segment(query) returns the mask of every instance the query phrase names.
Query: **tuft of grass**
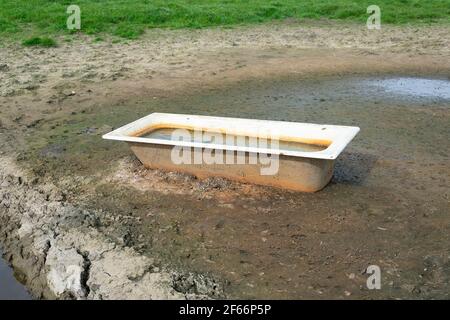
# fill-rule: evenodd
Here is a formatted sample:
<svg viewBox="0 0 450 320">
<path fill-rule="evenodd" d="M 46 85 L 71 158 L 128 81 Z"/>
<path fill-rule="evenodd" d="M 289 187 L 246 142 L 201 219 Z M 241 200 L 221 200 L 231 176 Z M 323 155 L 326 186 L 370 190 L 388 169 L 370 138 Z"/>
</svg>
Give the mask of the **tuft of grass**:
<svg viewBox="0 0 450 320">
<path fill-rule="evenodd" d="M 45 37 L 35 37 L 24 40 L 22 43 L 25 46 L 31 46 L 50 47 L 57 47 L 57 44 L 55 40 L 51 38 Z"/>
<path fill-rule="evenodd" d="M 124 23 L 120 23 L 115 29 L 113 33 L 114 35 L 128 39 L 135 39 L 139 37 L 140 35 L 144 33 L 144 29 L 142 26 Z"/>
</svg>

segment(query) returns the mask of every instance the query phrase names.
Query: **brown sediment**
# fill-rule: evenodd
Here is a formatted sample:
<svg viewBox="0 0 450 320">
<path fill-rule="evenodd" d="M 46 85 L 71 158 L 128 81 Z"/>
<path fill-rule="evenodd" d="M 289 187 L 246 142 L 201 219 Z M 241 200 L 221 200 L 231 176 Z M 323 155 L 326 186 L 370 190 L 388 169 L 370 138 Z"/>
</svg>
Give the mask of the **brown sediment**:
<svg viewBox="0 0 450 320">
<path fill-rule="evenodd" d="M 240 136 L 248 138 L 264 138 L 275 139 L 279 141 L 283 141 L 290 142 L 306 144 L 321 147 L 329 147 L 333 141 L 322 139 L 316 139 L 296 137 L 285 136 L 281 135 L 274 138 L 267 136 L 258 136 L 247 132 L 243 130 L 232 130 L 225 128 L 215 129 L 217 128 L 212 129 L 205 127 L 197 127 L 186 125 L 171 124 L 165 123 L 161 124 L 155 124 L 148 127 L 134 132 L 130 134 L 130 136 L 137 137 L 142 137 L 148 135 L 157 130 L 164 129 L 184 129 L 190 131 L 196 131 L 207 132 L 215 134 L 230 135 Z"/>
</svg>

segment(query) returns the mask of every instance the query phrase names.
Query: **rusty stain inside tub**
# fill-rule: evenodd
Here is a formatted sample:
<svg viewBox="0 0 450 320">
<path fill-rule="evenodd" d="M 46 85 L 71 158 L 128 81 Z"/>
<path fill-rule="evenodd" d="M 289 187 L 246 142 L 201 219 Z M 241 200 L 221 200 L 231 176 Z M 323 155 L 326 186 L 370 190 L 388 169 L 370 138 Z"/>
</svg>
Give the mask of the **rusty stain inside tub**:
<svg viewBox="0 0 450 320">
<path fill-rule="evenodd" d="M 219 135 L 221 142 L 229 146 L 233 145 L 234 146 L 251 146 L 252 138 L 260 138 L 260 137 L 241 134 L 230 133 L 226 133 L 226 130 L 211 131 L 205 128 L 196 129 L 185 127 L 187 128 L 181 128 L 187 131 L 192 138 L 191 142 L 205 143 L 207 144 L 215 142 L 212 137 L 216 137 Z M 311 143 L 299 141 L 300 139 L 285 137 L 279 137 L 276 141 L 280 149 L 295 151 L 303 151 L 312 152 L 324 150 L 332 143 L 328 141 L 315 141 Z M 176 130 L 180 129 L 180 127 L 172 126 L 169 125 L 165 126 L 163 125 L 156 128 L 152 128 L 144 134 L 140 135 L 138 137 L 166 140 L 172 140 L 173 135 Z M 267 143 L 269 147 L 272 147 L 275 143 L 274 139 L 268 138 Z M 196 135 L 196 131 L 200 131 L 208 134 Z"/>
</svg>

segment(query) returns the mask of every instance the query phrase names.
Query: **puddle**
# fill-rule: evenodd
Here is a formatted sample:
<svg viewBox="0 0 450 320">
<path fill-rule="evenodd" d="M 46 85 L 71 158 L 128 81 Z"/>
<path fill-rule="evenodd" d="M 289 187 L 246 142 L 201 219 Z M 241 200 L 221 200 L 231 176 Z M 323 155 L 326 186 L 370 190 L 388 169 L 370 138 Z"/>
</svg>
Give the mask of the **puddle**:
<svg viewBox="0 0 450 320">
<path fill-rule="evenodd" d="M 450 108 L 450 80 L 388 75 L 386 76 L 360 76 L 332 77 L 316 79 L 282 79 L 266 81 L 256 81 L 244 82 L 239 85 L 221 89 L 210 90 L 198 95 L 166 100 L 150 104 L 139 115 L 135 115 L 130 121 L 153 112 L 161 112 L 218 116 L 270 120 L 275 120 L 316 123 L 321 124 L 359 126 L 363 129 L 372 127 L 375 120 L 382 126 L 398 117 L 403 117 L 403 113 L 413 109 L 418 112 L 421 108 L 437 108 L 441 110 Z M 124 124 L 123 120 L 117 124 Z"/>
<path fill-rule="evenodd" d="M 14 272 L 9 266 L 2 258 L 2 253 L 0 250 L 0 300 L 31 300 L 31 296 L 23 285 L 19 283 L 17 279 L 14 276 Z"/>
<path fill-rule="evenodd" d="M 450 81 L 446 80 L 429 79 L 408 77 L 392 78 L 378 80 L 368 80 L 365 84 L 380 88 L 386 92 L 391 94 L 403 96 L 418 97 L 425 97 L 445 99 L 450 99 Z"/>
<path fill-rule="evenodd" d="M 389 106 L 412 108 L 410 107 L 436 106 L 448 108 L 450 100 L 450 80 L 401 76 L 355 76 L 353 77 L 333 77 L 321 79 L 285 79 L 266 81 L 254 81 L 220 90 L 211 90 L 206 93 L 191 97 L 185 97 L 171 101 L 164 101 L 164 105 L 153 105 L 147 110 L 151 112 L 167 112 L 193 114 L 227 116 L 245 118 L 307 122 L 313 122 L 322 124 L 353 125 L 352 117 L 344 117 L 340 114 L 334 114 L 334 111 L 352 110 L 351 113 L 374 108 L 380 109 Z"/>
</svg>

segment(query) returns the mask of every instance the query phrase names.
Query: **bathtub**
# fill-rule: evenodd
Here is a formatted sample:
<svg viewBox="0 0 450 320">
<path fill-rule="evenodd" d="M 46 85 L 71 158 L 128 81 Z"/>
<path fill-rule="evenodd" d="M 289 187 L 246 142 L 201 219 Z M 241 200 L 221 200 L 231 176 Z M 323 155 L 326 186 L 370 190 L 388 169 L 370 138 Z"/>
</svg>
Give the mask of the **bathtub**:
<svg viewBox="0 0 450 320">
<path fill-rule="evenodd" d="M 131 149 L 144 166 L 150 168 L 189 173 L 201 178 L 216 176 L 244 182 L 278 187 L 305 192 L 319 191 L 327 185 L 333 175 L 334 161 L 360 130 L 356 127 L 248 119 L 160 113 L 154 113 L 104 135 L 104 139 L 128 142 Z"/>
</svg>

